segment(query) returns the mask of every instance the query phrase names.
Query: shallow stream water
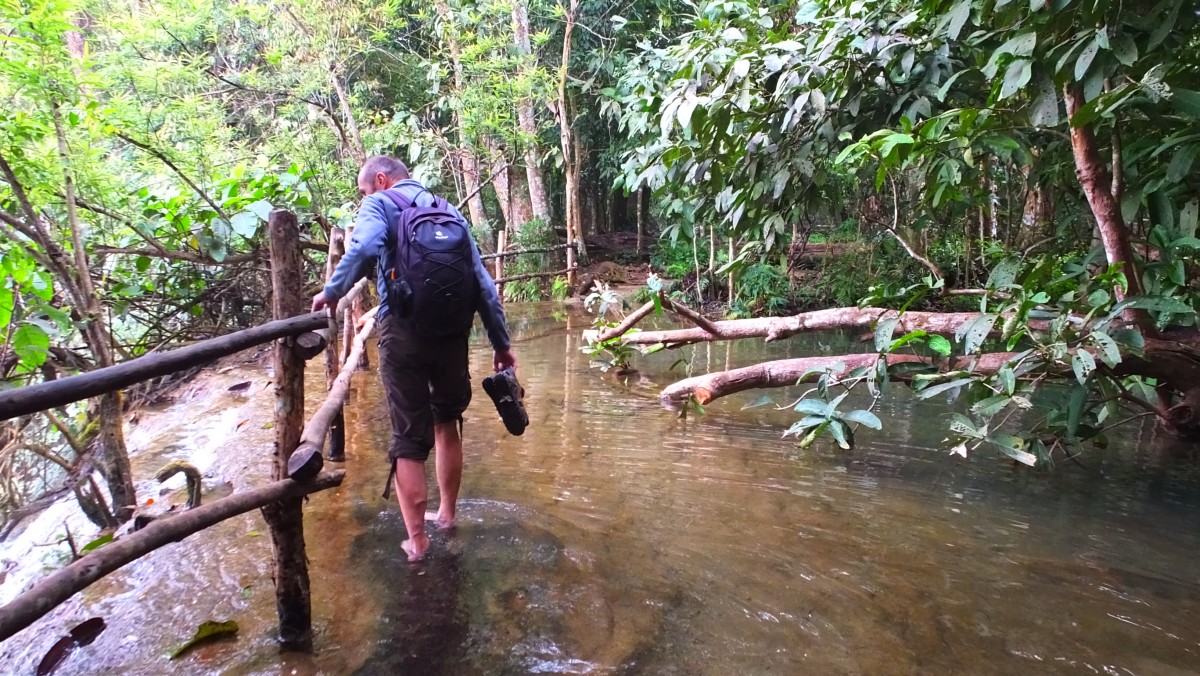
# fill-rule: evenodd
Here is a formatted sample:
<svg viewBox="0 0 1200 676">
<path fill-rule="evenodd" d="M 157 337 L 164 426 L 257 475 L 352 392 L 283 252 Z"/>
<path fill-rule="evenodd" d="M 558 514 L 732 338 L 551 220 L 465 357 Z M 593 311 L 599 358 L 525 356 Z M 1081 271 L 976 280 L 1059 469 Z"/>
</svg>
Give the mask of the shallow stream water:
<svg viewBox="0 0 1200 676">
<path fill-rule="evenodd" d="M 556 306 L 538 304 L 509 311 L 532 425 L 522 438 L 507 435 L 478 383 L 491 361 L 482 336 L 472 341 L 476 396 L 466 424 L 466 468 L 458 529 L 435 535 L 433 554 L 421 564 L 407 564 L 400 546 L 405 532 L 395 503 L 381 499 L 389 427 L 376 374 L 358 374 L 348 410 L 347 480 L 341 488 L 312 496 L 305 508 L 316 633 L 315 656 L 278 655 L 267 529 L 256 513 L 233 520 L 154 553 L 98 583 L 0 647 L 0 672 L 29 673 L 56 638 L 87 617 L 102 616 L 109 625 L 96 642 L 74 653 L 57 673 L 669 674 L 1200 673 L 1200 470 L 1188 450 L 1146 425 L 1055 469 L 1033 473 L 984 452 L 965 460 L 940 452 L 947 402 L 917 402 L 898 389 L 883 409 L 884 432 L 861 431 L 853 452 L 822 442 L 805 452 L 780 435 L 796 414 L 767 407 L 743 409 L 763 393 L 747 393 L 718 401 L 701 417 L 680 418 L 657 403 L 657 390 L 684 375 L 751 364 L 764 359 L 862 350 L 850 335 L 801 336 L 781 344 L 713 344 L 638 358 L 639 374 L 622 380 L 601 374 L 579 350 L 587 316 Z M 135 463 L 142 477 L 173 457 L 203 457 L 209 474 L 226 474 L 235 489 L 264 478 L 271 443 L 269 374 L 260 366 L 224 373 L 210 396 L 146 415 L 130 430 L 150 447 Z M 166 656 L 206 619 L 237 619 L 240 634 L 171 662 Z M 324 375 L 316 362 L 309 373 L 309 405 L 319 403 Z M 255 384 L 240 396 L 218 387 L 241 380 Z M 774 391 L 780 404 L 795 392 Z"/>
</svg>

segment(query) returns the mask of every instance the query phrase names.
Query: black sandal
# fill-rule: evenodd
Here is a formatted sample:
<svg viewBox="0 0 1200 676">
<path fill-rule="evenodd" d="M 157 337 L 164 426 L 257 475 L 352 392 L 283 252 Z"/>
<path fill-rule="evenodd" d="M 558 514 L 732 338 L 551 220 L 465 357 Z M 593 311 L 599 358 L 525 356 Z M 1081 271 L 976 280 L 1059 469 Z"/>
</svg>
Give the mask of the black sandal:
<svg viewBox="0 0 1200 676">
<path fill-rule="evenodd" d="M 522 402 L 525 393 L 518 381 L 511 367 L 484 378 L 482 385 L 485 391 L 492 399 L 508 432 L 516 436 L 522 435 L 529 422 L 528 416 Z"/>
</svg>

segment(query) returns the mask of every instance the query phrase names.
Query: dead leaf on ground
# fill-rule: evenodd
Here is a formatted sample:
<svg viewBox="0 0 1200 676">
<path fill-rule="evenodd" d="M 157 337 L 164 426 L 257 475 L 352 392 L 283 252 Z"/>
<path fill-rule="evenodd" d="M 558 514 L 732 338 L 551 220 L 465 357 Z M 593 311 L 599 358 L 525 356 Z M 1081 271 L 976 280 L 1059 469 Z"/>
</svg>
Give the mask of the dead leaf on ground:
<svg viewBox="0 0 1200 676">
<path fill-rule="evenodd" d="M 252 384 L 252 381 L 244 381 L 228 387 L 228 391 L 233 392 L 242 392 L 249 389 Z"/>
<path fill-rule="evenodd" d="M 170 659 L 176 659 L 197 646 L 221 638 L 235 636 L 238 630 L 238 625 L 236 621 L 232 620 L 221 622 L 209 620 L 200 624 L 193 638 L 181 646 L 171 654 Z"/>
</svg>

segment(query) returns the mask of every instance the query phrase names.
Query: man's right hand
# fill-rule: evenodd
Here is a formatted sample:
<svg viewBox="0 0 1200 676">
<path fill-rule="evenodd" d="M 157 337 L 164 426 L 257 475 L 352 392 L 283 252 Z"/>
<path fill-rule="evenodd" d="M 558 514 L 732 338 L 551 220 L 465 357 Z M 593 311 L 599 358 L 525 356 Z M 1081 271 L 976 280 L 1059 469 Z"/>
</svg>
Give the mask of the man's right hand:
<svg viewBox="0 0 1200 676">
<path fill-rule="evenodd" d="M 515 368 L 517 363 L 515 356 L 510 348 L 506 348 L 502 350 L 494 350 L 494 368 L 495 372 L 499 372 L 507 368 Z"/>
<path fill-rule="evenodd" d="M 319 311 L 331 305 L 330 301 L 326 296 L 326 294 L 322 291 L 314 296 L 312 301 L 311 310 L 313 312 Z"/>
</svg>

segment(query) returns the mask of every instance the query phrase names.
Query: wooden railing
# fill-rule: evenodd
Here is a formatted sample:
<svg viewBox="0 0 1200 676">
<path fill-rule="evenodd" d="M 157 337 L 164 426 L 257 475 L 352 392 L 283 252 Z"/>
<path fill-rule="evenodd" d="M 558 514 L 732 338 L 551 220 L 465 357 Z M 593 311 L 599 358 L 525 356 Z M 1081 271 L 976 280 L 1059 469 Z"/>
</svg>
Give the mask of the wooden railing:
<svg viewBox="0 0 1200 676">
<path fill-rule="evenodd" d="M 122 389 L 147 380 L 209 362 L 264 343 L 274 342 L 275 381 L 275 436 L 271 482 L 153 522 L 141 530 L 123 536 L 91 552 L 40 581 L 0 609 L 0 642 L 24 629 L 91 583 L 152 551 L 252 509 L 261 509 L 271 531 L 280 641 L 285 650 L 312 651 L 311 601 L 303 537 L 302 500 L 307 495 L 341 485 L 345 471 L 321 472 L 323 446 L 326 436 L 332 436 L 331 456 L 340 455 L 345 439 L 339 422 L 350 381 L 365 356 L 364 343 L 374 328 L 373 311 L 367 313 L 366 322 L 347 348 L 344 361 L 338 357 L 336 317 L 350 311 L 366 283 L 361 283 L 339 303 L 336 314 L 305 313 L 298 224 L 294 213 L 276 209 L 268 219 L 274 320 L 262 325 L 167 352 L 148 355 L 106 368 L 0 393 L 0 419 L 10 419 Z M 324 351 L 330 393 L 307 425 L 303 422 L 304 362 Z M 305 478 L 289 478 L 289 460 L 304 469 Z M 330 238 L 331 259 L 341 245 L 340 238 Z"/>
</svg>

